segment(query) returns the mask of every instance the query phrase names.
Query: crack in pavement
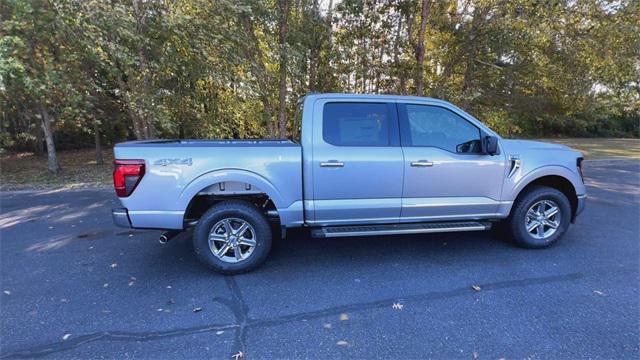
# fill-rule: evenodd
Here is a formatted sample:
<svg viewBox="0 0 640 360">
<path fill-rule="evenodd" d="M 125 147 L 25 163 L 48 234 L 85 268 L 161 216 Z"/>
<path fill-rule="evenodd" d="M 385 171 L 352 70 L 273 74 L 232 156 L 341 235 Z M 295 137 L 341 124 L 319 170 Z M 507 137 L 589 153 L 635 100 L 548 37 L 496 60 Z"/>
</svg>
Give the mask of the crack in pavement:
<svg viewBox="0 0 640 360">
<path fill-rule="evenodd" d="M 231 293 L 232 300 L 229 300 L 218 298 L 217 301 L 222 304 L 227 306 L 231 311 L 234 314 L 238 328 L 235 333 L 233 349 L 238 349 L 243 354 L 242 358 L 246 358 L 247 351 L 246 346 L 247 329 L 249 316 L 248 317 L 249 309 L 243 297 L 239 286 L 236 281 L 234 276 L 225 276 L 225 282 Z M 237 352 L 230 354 L 232 358 Z"/>
<path fill-rule="evenodd" d="M 303 319 L 310 320 L 351 312 L 360 312 L 364 310 L 371 310 L 379 308 L 391 307 L 391 305 L 399 300 L 406 302 L 414 302 L 419 303 L 427 301 L 433 301 L 461 296 L 478 294 L 469 286 L 446 291 L 441 291 L 405 296 L 390 298 L 364 303 L 349 304 L 316 311 L 281 316 L 274 318 L 250 320 L 248 325 L 251 327 L 265 327 L 281 325 L 286 323 L 303 320 Z M 545 284 L 558 282 L 573 281 L 580 279 L 585 276 L 581 273 L 569 273 L 569 274 L 505 281 L 479 285 L 483 292 Z"/>
<path fill-rule="evenodd" d="M 57 342 L 7 354 L 1 355 L 0 359 L 11 358 L 34 358 L 72 349 L 90 342 L 105 340 L 134 341 L 150 341 L 163 338 L 174 337 L 231 329 L 235 329 L 234 348 L 243 353 L 243 358 L 247 357 L 247 347 L 246 342 L 248 330 L 252 328 L 271 327 L 302 320 L 310 320 L 333 316 L 348 312 L 360 312 L 387 307 L 400 299 L 406 302 L 415 302 L 419 303 L 468 295 L 476 295 L 481 294 L 470 290 L 469 286 L 446 291 L 438 291 L 406 296 L 383 299 L 370 302 L 349 304 L 313 311 L 262 319 L 253 319 L 248 315 L 249 308 L 244 300 L 239 286 L 233 276 L 226 276 L 225 281 L 231 293 L 231 299 L 221 298 L 214 298 L 214 302 L 220 303 L 232 312 L 236 320 L 236 324 L 209 325 L 156 332 L 139 332 L 141 333 L 112 331 L 98 332 L 73 338 L 69 340 Z M 483 292 L 487 292 L 515 288 L 578 280 L 585 276 L 581 273 L 570 273 L 566 274 L 480 284 Z"/>
<path fill-rule="evenodd" d="M 91 342 L 102 340 L 131 341 L 149 341 L 171 337 L 176 337 L 200 333 L 204 333 L 237 328 L 239 325 L 229 324 L 227 325 L 209 325 L 187 328 L 156 332 L 138 332 L 106 331 L 93 333 L 76 337 L 63 341 L 36 347 L 29 350 L 20 351 L 0 356 L 1 359 L 10 358 L 34 358 L 72 349 Z"/>
</svg>

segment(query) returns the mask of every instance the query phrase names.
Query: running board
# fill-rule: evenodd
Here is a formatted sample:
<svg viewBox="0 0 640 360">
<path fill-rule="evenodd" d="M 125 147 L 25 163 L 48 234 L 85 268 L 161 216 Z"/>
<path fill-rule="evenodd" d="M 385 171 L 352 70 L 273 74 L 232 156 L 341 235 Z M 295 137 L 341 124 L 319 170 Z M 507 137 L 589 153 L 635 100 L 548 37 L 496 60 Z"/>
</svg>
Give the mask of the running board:
<svg viewBox="0 0 640 360">
<path fill-rule="evenodd" d="M 311 232 L 312 237 L 318 238 L 363 236 L 382 235 L 412 234 L 423 233 L 457 232 L 468 231 L 477 231 L 488 230 L 492 227 L 490 222 L 464 221 L 466 222 L 443 222 L 421 223 L 401 224 L 379 225 L 367 225 L 337 226 L 325 227 L 313 229 Z"/>
</svg>

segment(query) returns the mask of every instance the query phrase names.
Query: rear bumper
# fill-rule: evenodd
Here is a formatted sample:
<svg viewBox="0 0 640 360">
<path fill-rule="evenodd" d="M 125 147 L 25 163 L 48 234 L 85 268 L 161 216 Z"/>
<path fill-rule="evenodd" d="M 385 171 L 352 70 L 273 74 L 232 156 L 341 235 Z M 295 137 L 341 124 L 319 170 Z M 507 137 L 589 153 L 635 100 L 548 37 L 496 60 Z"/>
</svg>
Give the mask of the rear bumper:
<svg viewBox="0 0 640 360">
<path fill-rule="evenodd" d="M 115 208 L 113 209 L 112 210 L 112 215 L 113 221 L 116 226 L 127 228 L 131 228 L 131 222 L 128 214 L 128 210 L 125 208 Z"/>
</svg>

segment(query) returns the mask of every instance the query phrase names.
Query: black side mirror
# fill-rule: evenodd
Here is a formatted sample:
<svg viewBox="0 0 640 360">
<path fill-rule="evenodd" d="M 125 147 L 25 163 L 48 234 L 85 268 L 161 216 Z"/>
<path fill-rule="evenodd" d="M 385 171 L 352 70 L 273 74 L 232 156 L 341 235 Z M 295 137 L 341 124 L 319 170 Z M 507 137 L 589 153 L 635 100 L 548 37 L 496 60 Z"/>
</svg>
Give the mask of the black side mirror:
<svg viewBox="0 0 640 360">
<path fill-rule="evenodd" d="M 482 149 L 485 154 L 491 155 L 495 155 L 498 151 L 498 138 L 494 136 L 486 136 L 483 138 L 482 145 Z"/>
</svg>

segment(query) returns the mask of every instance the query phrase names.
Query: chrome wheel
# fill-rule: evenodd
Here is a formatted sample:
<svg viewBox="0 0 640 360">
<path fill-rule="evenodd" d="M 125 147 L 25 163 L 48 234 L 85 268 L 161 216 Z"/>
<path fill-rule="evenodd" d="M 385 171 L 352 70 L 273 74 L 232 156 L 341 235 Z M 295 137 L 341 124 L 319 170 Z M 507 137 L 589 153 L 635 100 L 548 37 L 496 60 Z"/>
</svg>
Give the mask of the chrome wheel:
<svg viewBox="0 0 640 360">
<path fill-rule="evenodd" d="M 227 218 L 219 221 L 213 226 L 209 234 L 209 247 L 213 254 L 219 259 L 225 262 L 232 263 L 237 263 L 250 257 L 256 246 L 257 237 L 253 227 L 247 221 L 236 218 Z"/>
<path fill-rule="evenodd" d="M 527 212 L 525 222 L 527 232 L 533 237 L 537 239 L 547 239 L 555 233 L 560 226 L 561 222 L 561 213 L 558 204 L 551 200 L 541 200 L 532 205 Z"/>
</svg>

